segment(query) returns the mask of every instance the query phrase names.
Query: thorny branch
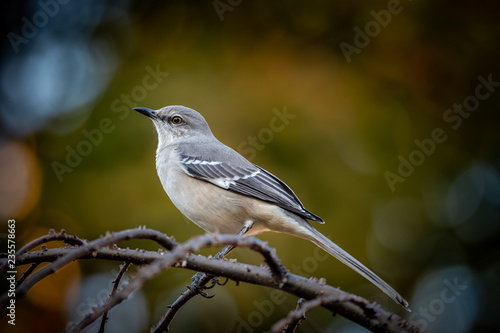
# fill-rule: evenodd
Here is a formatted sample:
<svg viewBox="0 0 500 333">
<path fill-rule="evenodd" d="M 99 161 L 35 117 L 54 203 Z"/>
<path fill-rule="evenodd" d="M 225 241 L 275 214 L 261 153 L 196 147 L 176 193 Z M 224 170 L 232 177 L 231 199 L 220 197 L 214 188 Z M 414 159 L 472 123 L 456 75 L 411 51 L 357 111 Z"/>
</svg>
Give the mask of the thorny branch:
<svg viewBox="0 0 500 333">
<path fill-rule="evenodd" d="M 284 319 L 273 326 L 274 332 L 288 325 L 297 325 L 307 311 L 314 307 L 320 306 L 345 317 L 374 332 L 419 332 L 416 328 L 392 313 L 387 312 L 375 304 L 370 304 L 367 300 L 313 280 L 289 273 L 281 264 L 273 249 L 263 242 L 253 237 L 240 238 L 234 235 L 206 235 L 195 237 L 181 244 L 176 243 L 173 239 L 155 230 L 139 228 L 110 233 L 93 241 L 82 240 L 77 237 L 51 231 L 49 235 L 35 240 L 23 247 L 16 255 L 16 265 L 32 264 L 22 277 L 23 281 L 18 281 L 16 296 L 20 299 L 30 288 L 41 280 L 77 259 L 101 259 L 124 262 L 140 266 L 135 277 L 127 285 L 117 288 L 121 275 L 115 280 L 115 289 L 107 300 L 79 322 L 69 328 L 69 332 L 79 332 L 91 323 L 107 314 L 109 310 L 129 297 L 131 293 L 165 270 L 172 267 L 184 268 L 230 279 L 235 281 L 255 284 L 283 290 L 306 300 L 302 303 Z M 269 268 L 244 264 L 232 261 L 212 259 L 204 256 L 192 254 L 204 247 L 230 245 L 241 247 L 247 247 L 262 254 Z M 157 252 L 119 248 L 115 244 L 119 242 L 132 239 L 148 239 L 157 243 L 165 249 Z M 41 251 L 29 252 L 36 247 L 55 240 L 61 240 L 70 246 L 52 249 L 43 248 Z M 7 268 L 6 253 L 0 253 L 0 274 Z M 170 319 L 193 296 L 181 301 Z M 7 295 L 0 295 L 0 309 L 8 300 Z M 34 270 L 42 262 L 50 262 L 46 267 Z M 197 282 L 202 286 L 210 281 L 210 276 L 204 281 Z M 157 328 L 161 327 L 164 317 Z M 125 268 L 120 273 L 125 273 Z"/>
<path fill-rule="evenodd" d="M 334 297 L 328 296 L 319 296 L 306 302 L 304 299 L 300 299 L 296 310 L 290 311 L 287 317 L 275 323 L 271 329 L 271 332 L 275 333 L 284 332 L 295 332 L 295 330 L 300 324 L 300 320 L 306 320 L 305 313 L 316 307 L 335 303 L 336 302 L 344 302 L 350 300 L 347 298 L 343 299 L 339 299 Z"/>
<path fill-rule="evenodd" d="M 130 265 L 130 262 L 125 262 L 124 264 L 120 266 L 120 270 L 117 276 L 113 282 L 114 284 L 110 297 L 114 295 L 116 292 L 118 288 L 118 286 L 123 276 L 127 270 Z M 107 314 L 108 316 L 108 311 L 106 311 L 103 315 L 98 333 L 104 333 L 104 328 L 106 323 L 108 319 Z"/>
<path fill-rule="evenodd" d="M 86 242 L 75 236 L 71 235 L 67 235 L 64 229 L 59 233 L 56 233 L 52 228 L 48 235 L 43 236 L 30 242 L 21 248 L 15 255 L 16 260 L 23 254 L 38 246 L 53 241 L 63 241 L 69 245 L 82 245 Z M 0 273 L 4 271 L 7 267 L 7 261 L 4 261 L 0 266 Z"/>
<path fill-rule="evenodd" d="M 177 245 L 169 253 L 165 253 L 162 258 L 153 262 L 148 266 L 140 270 L 132 281 L 114 294 L 102 306 L 95 308 L 93 312 L 85 317 L 77 324 L 69 328 L 68 332 L 79 332 L 102 315 L 105 311 L 127 299 L 130 294 L 163 271 L 179 263 L 184 266 L 189 253 L 198 251 L 203 247 L 228 245 L 237 245 L 243 247 L 248 247 L 262 253 L 267 263 L 273 263 L 270 267 L 275 267 L 275 271 L 271 272 L 272 279 L 281 284 L 285 277 L 285 272 L 274 252 L 265 245 L 265 243 L 255 238 L 242 238 L 232 235 L 203 235 L 191 239 L 182 244 Z"/>
<path fill-rule="evenodd" d="M 283 333 L 291 333 L 295 332 L 299 325 L 301 325 L 301 321 L 307 319 L 305 315 L 306 310 L 303 310 L 298 313 L 297 312 L 301 307 L 306 300 L 302 298 L 300 298 L 297 303 L 297 307 L 295 311 L 290 311 L 288 316 L 282 320 L 273 325 L 272 330 L 275 330 L 275 327 L 283 327 L 282 322 L 285 326 L 282 330 Z M 298 315 L 293 315 L 293 318 L 289 318 L 295 313 Z M 317 300 L 319 297 L 312 300 L 311 301 Z"/>
</svg>

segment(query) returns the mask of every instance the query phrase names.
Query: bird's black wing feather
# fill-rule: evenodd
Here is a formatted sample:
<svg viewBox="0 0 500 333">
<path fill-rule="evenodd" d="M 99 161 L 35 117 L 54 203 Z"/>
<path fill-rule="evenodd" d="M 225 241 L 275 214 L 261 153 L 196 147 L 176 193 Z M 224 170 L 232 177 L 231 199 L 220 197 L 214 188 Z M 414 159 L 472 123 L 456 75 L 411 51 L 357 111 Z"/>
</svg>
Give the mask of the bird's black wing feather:
<svg viewBox="0 0 500 333">
<path fill-rule="evenodd" d="M 263 201 L 271 203 L 296 214 L 306 219 L 323 223 L 321 218 L 305 209 L 303 205 L 291 189 L 282 181 L 272 174 L 256 165 L 252 164 L 237 153 L 231 150 L 225 154 L 219 151 L 218 154 L 209 154 L 212 156 L 221 157 L 216 160 L 212 160 L 201 156 L 197 156 L 183 150 L 179 150 L 179 155 L 183 168 L 188 175 L 203 180 L 230 191 L 255 198 Z M 227 153 L 231 154 L 231 158 L 227 158 Z M 206 155 L 200 153 L 196 155 Z"/>
</svg>

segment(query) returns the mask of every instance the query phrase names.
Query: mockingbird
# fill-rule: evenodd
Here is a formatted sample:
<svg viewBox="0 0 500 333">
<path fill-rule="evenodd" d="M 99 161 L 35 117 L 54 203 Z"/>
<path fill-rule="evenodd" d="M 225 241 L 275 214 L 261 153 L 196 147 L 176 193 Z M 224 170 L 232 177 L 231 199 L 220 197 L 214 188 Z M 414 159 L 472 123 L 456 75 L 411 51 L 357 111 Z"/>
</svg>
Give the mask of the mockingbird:
<svg viewBox="0 0 500 333">
<path fill-rule="evenodd" d="M 157 130 L 159 141 L 156 154 L 156 166 L 159 177 L 165 191 L 175 206 L 189 219 L 207 232 L 218 233 L 254 235 L 266 231 L 272 231 L 290 234 L 312 242 L 366 278 L 409 311 L 407 301 L 385 282 L 350 255 L 315 229 L 307 220 L 324 223 L 323 219 L 306 209 L 291 189 L 277 177 L 260 167 L 251 163 L 238 153 L 216 139 L 202 115 L 192 109 L 182 106 L 168 106 L 158 110 L 139 107 L 133 109 L 151 118 Z"/>
</svg>

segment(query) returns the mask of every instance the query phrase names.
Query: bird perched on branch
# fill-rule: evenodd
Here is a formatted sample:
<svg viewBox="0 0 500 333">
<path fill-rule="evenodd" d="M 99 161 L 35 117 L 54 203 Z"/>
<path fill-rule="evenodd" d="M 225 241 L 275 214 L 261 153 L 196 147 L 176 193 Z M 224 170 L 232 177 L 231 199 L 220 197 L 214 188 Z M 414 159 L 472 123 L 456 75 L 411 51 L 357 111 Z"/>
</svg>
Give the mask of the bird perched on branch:
<svg viewBox="0 0 500 333">
<path fill-rule="evenodd" d="M 314 228 L 307 220 L 324 223 L 321 218 L 306 209 L 291 189 L 281 180 L 264 169 L 251 163 L 241 155 L 216 139 L 203 116 L 194 110 L 183 106 L 168 106 L 158 110 L 139 107 L 133 108 L 138 112 L 149 117 L 156 127 L 159 141 L 156 154 L 156 166 L 159 177 L 165 191 L 175 206 L 189 219 L 207 232 L 218 233 L 254 235 L 266 231 L 282 232 L 309 240 L 363 276 L 408 310 L 408 302 L 378 276 Z"/>
</svg>

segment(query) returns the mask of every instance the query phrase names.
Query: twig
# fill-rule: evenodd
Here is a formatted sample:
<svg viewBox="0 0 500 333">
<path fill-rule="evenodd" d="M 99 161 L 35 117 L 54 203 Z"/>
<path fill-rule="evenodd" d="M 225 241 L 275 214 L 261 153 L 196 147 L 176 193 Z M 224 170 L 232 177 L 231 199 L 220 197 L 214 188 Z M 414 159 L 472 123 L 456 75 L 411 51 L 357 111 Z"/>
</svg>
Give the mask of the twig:
<svg viewBox="0 0 500 333">
<path fill-rule="evenodd" d="M 203 235 L 191 239 L 182 244 L 177 246 L 170 252 L 165 254 L 164 258 L 155 261 L 149 265 L 140 269 L 133 281 L 120 289 L 102 305 L 94 309 L 94 311 L 83 318 L 80 322 L 75 324 L 68 329 L 68 332 L 79 332 L 89 325 L 107 311 L 127 298 L 135 290 L 168 268 L 174 266 L 177 262 L 181 262 L 181 266 L 184 266 L 189 253 L 198 251 L 204 247 L 227 245 L 228 244 L 243 247 L 248 247 L 262 253 L 266 261 L 275 263 L 273 266 L 282 268 L 278 271 L 270 273 L 267 271 L 275 281 L 277 276 L 285 281 L 285 272 L 278 259 L 275 255 L 274 251 L 269 251 L 264 242 L 252 237 L 243 239 L 234 235 Z M 283 282 L 277 279 L 277 285 Z"/>
<path fill-rule="evenodd" d="M 133 263 L 131 264 L 139 265 L 148 264 L 157 259 L 162 258 L 163 254 L 157 251 L 140 251 L 131 249 L 117 248 L 102 248 L 98 250 L 80 257 L 79 259 L 100 259 L 124 262 L 125 261 Z M 23 265 L 33 263 L 52 262 L 74 251 L 76 248 L 58 248 L 54 249 L 49 249 L 42 251 L 38 251 L 26 253 L 16 260 L 16 265 Z"/>
<path fill-rule="evenodd" d="M 40 245 L 48 242 L 55 241 L 63 241 L 67 244 L 72 245 L 83 245 L 86 241 L 79 238 L 73 235 L 68 235 L 63 228 L 60 233 L 55 233 L 54 229 L 50 229 L 49 234 L 41 237 L 30 242 L 17 251 L 15 255 L 16 260 L 23 254 Z M 6 270 L 7 266 L 7 261 L 0 266 L 0 274 Z"/>
<path fill-rule="evenodd" d="M 104 247 L 94 251 L 90 251 L 78 258 L 85 259 L 102 259 L 120 261 L 129 261 L 134 264 L 141 265 L 152 263 L 158 259 L 164 260 L 168 257 L 172 259 L 169 265 L 203 272 L 237 281 L 276 288 L 297 296 L 309 300 L 317 298 L 318 296 L 331 297 L 340 301 L 322 305 L 323 307 L 375 332 L 419 332 L 416 328 L 392 313 L 388 312 L 360 297 L 346 293 L 340 290 L 313 280 L 289 273 L 287 277 L 286 283 L 275 278 L 268 268 L 224 260 L 214 260 L 200 255 L 188 254 L 184 251 L 196 251 L 197 247 L 186 243 L 177 249 L 176 255 L 182 259 L 175 261 L 170 253 L 164 253 Z M 31 263 L 54 262 L 79 250 L 78 248 L 66 248 L 52 249 L 23 254 L 16 261 L 16 265 L 23 265 Z M 139 270 L 142 281 L 135 279 L 136 285 L 128 285 L 121 288 L 130 288 L 130 291 L 118 289 L 116 294 L 108 300 L 112 303 L 106 303 L 104 311 L 95 313 L 97 320 L 107 310 L 120 302 L 119 298 L 127 298 L 130 292 L 138 288 L 150 278 L 146 274 L 155 273 L 150 270 L 150 264 L 145 271 Z M 218 243 L 211 243 L 214 247 L 230 239 L 220 236 Z M 234 243 L 244 241 L 233 239 Z M 200 238 L 189 240 L 193 243 Z M 193 246 L 187 250 L 185 246 Z M 159 265 L 158 261 L 153 265 Z M 4 253 L 0 257 L 5 257 Z"/>
<path fill-rule="evenodd" d="M 115 294 L 119 284 L 123 276 L 127 270 L 130 265 L 130 262 L 126 262 L 120 266 L 120 270 L 117 276 L 113 282 L 114 284 L 110 297 L 111 297 Z M 98 333 L 104 333 L 104 328 L 108 318 L 107 319 L 108 311 L 106 311 L 103 315 Z"/>
<path fill-rule="evenodd" d="M 305 313 L 316 307 L 331 304 L 337 302 L 345 302 L 349 300 L 349 297 L 344 297 L 344 299 L 340 299 L 335 297 L 329 296 L 317 296 L 319 297 L 306 301 L 300 302 L 295 310 L 290 311 L 287 317 L 275 323 L 271 329 L 271 332 L 275 333 L 284 332 L 295 332 L 296 327 L 299 325 L 301 320 L 305 319 Z"/>
<path fill-rule="evenodd" d="M 18 288 L 16 288 L 16 297 L 23 297 L 31 287 L 47 276 L 52 274 L 66 265 L 77 259 L 94 252 L 101 248 L 121 241 L 133 239 L 149 239 L 154 240 L 169 250 L 175 246 L 175 242 L 164 234 L 152 229 L 128 229 L 114 233 L 110 233 L 105 236 L 85 244 L 74 249 L 66 255 L 55 260 L 54 262 L 43 268 L 34 274 L 22 285 Z M 0 306 L 3 306 L 8 300 L 7 294 L 5 294 L 0 297 Z"/>
<path fill-rule="evenodd" d="M 194 283 L 199 288 L 203 287 L 212 279 L 210 275 L 205 273 L 201 275 L 197 272 L 192 278 L 193 282 L 191 286 L 188 286 L 188 289 L 181 294 L 171 305 L 169 305 L 167 310 L 158 323 L 158 324 L 151 329 L 151 333 L 160 333 L 165 331 L 169 332 L 169 326 L 172 321 L 182 306 L 186 304 L 189 300 L 196 296 L 199 292 L 193 287 Z"/>
<path fill-rule="evenodd" d="M 298 316 L 297 316 L 292 320 L 287 320 L 289 321 L 283 329 L 283 333 L 294 333 L 298 327 L 299 326 L 301 325 L 301 321 L 307 319 L 304 312 L 301 311 L 302 315 Z M 299 310 L 304 302 L 306 302 L 306 300 L 302 298 L 300 298 L 297 303 L 296 311 L 297 310 Z M 290 314 L 292 313 L 291 311 L 286 319 L 290 319 Z"/>
<path fill-rule="evenodd" d="M 16 283 L 16 287 L 17 287 L 23 283 L 26 279 L 36 268 L 39 264 L 40 263 L 32 263 L 19 279 Z"/>
<path fill-rule="evenodd" d="M 170 324 L 181 307 L 194 297 L 200 293 L 200 288 L 204 287 L 208 282 L 212 280 L 213 276 L 206 273 L 197 272 L 192 278 L 193 281 L 186 291 L 185 291 L 168 307 L 167 311 L 156 326 L 152 328 L 151 333 L 158 333 L 168 331 Z M 241 240 L 239 240 L 238 244 L 231 243 L 227 245 L 233 245 L 244 246 L 261 253 L 269 266 L 274 277 L 278 278 L 281 283 L 280 288 L 286 282 L 284 269 L 276 255 L 275 250 L 270 248 L 266 244 L 259 240 L 251 237 L 252 238 L 236 238 Z M 224 248 L 216 257 L 217 260 L 222 258 L 218 255 L 224 252 Z"/>
<path fill-rule="evenodd" d="M 19 279 L 16 283 L 15 286 L 16 288 L 23 283 L 26 278 L 34 271 L 39 264 L 40 263 L 32 263 Z M 1 307 L 0 312 L 0 317 L 6 309 L 7 309 L 8 303 L 6 303 Z"/>
</svg>

